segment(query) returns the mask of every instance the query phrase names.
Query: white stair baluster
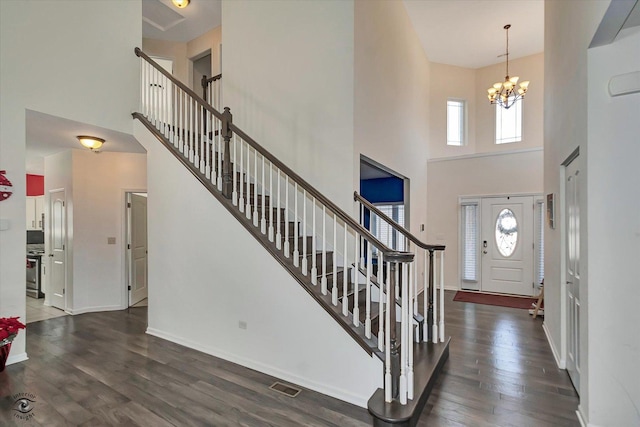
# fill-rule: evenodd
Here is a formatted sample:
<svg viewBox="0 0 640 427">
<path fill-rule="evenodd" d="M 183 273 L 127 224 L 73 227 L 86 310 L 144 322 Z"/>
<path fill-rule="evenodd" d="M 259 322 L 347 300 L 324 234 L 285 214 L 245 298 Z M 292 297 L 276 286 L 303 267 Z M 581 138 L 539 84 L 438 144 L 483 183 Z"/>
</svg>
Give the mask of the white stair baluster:
<svg viewBox="0 0 640 427">
<path fill-rule="evenodd" d="M 246 199 L 245 214 L 247 219 L 251 219 L 252 217 L 251 205 L 250 178 L 250 172 L 251 168 L 250 167 L 250 146 L 247 142 L 246 168 Z"/>
<path fill-rule="evenodd" d="M 257 180 L 258 174 L 258 154 L 257 149 L 254 149 L 254 180 L 253 197 L 254 201 L 253 206 L 253 224 L 256 228 L 259 224 L 258 211 L 257 209 L 258 205 L 257 197 L 258 189 L 258 184 Z"/>
<path fill-rule="evenodd" d="M 289 257 L 290 253 L 289 234 L 289 224 L 288 220 L 289 212 L 289 192 L 288 179 L 288 175 L 285 174 L 285 187 L 284 185 L 285 193 L 285 204 L 284 229 L 284 249 L 283 247 L 285 257 Z"/>
<path fill-rule="evenodd" d="M 307 275 L 308 271 L 307 248 L 307 221 L 306 204 L 307 206 L 306 197 L 306 189 L 303 189 L 302 195 L 303 195 L 302 201 L 303 205 L 302 228 L 302 250 L 303 254 L 302 259 L 302 263 L 301 267 L 303 275 Z M 311 250 L 315 252 L 315 247 Z"/>
<path fill-rule="evenodd" d="M 358 327 L 360 325 L 359 314 L 358 299 L 359 283 L 359 268 L 358 261 L 360 257 L 359 249 L 359 245 L 358 245 L 360 237 L 356 230 L 355 232 L 354 265 L 354 285 L 353 283 L 354 300 L 352 314 L 353 312 L 353 322 L 354 326 Z"/>
<path fill-rule="evenodd" d="M 387 309 L 385 319 L 385 374 L 384 382 L 385 400 L 386 403 L 392 402 L 392 386 L 391 359 L 390 326 L 392 323 L 390 316 L 391 309 Z M 387 279 L 385 283 L 387 283 L 386 302 L 387 308 L 389 308 L 391 304 L 396 302 L 392 300 L 392 293 L 390 290 L 390 263 L 387 262 Z M 393 321 L 395 325 L 395 319 Z"/>
<path fill-rule="evenodd" d="M 266 157 L 262 156 L 261 180 L 260 186 L 261 190 L 261 202 L 262 212 L 260 225 L 262 234 L 266 234 L 267 230 L 266 229 L 266 192 L 265 169 L 265 158 Z"/>
<path fill-rule="evenodd" d="M 327 262 L 326 243 L 327 243 L 326 228 L 326 208 L 323 204 L 322 215 L 322 267 L 321 290 L 322 294 L 326 295 L 328 290 L 327 287 L 327 270 L 326 266 Z"/>
<path fill-rule="evenodd" d="M 316 200 L 314 196 L 312 199 L 312 232 L 311 263 L 312 265 L 310 274 L 311 276 L 311 282 L 313 285 L 317 285 L 317 275 L 318 277 L 316 254 L 317 243 L 316 230 Z M 306 238 L 302 243 L 306 248 Z"/>
<path fill-rule="evenodd" d="M 234 133 L 232 141 L 233 145 L 232 160 L 233 164 L 232 177 L 232 203 L 234 206 L 238 206 L 238 196 L 237 187 L 238 183 L 237 176 L 238 171 L 237 154 L 237 135 Z"/>
<path fill-rule="evenodd" d="M 384 312 L 386 300 L 386 296 L 385 292 L 388 293 L 388 283 L 385 284 L 383 276 L 384 264 L 384 257 L 382 252 L 378 248 L 378 262 L 377 281 L 379 285 L 379 311 L 378 342 L 378 349 L 384 352 L 385 346 Z"/>
<path fill-rule="evenodd" d="M 240 174 L 239 191 L 239 197 L 238 204 L 240 212 L 245 212 L 245 201 L 246 181 L 246 173 L 244 172 L 243 153 L 243 148 L 244 144 L 242 139 L 240 139 L 239 156 L 239 166 L 240 166 L 239 170 Z"/>
<path fill-rule="evenodd" d="M 412 270 L 414 270 L 414 263 L 407 263 L 408 269 L 407 279 L 409 282 L 408 286 L 407 319 L 406 331 L 407 345 L 407 396 L 409 400 L 413 400 L 414 396 L 414 391 L 413 352 L 414 340 L 417 339 L 414 329 L 413 300 L 414 300 L 413 279 Z"/>
<path fill-rule="evenodd" d="M 398 265 L 402 268 L 401 277 L 401 286 L 402 292 L 401 313 L 400 344 L 400 367 L 399 390 L 399 399 L 401 404 L 407 404 L 407 373 L 408 347 L 407 343 L 408 339 L 408 328 L 407 307 L 409 303 L 407 296 L 408 292 L 407 265 L 402 263 Z"/>
<path fill-rule="evenodd" d="M 445 254 L 444 251 L 440 251 L 440 257 L 441 255 L 440 262 L 440 311 L 439 328 L 439 332 L 440 342 L 444 342 L 445 338 L 445 334 L 444 329 L 445 328 L 444 321 L 444 292 L 445 288 L 444 277 L 444 258 Z"/>
<path fill-rule="evenodd" d="M 223 171 L 223 156 L 222 131 L 222 120 L 216 120 L 215 133 L 215 137 L 217 148 L 217 163 L 216 184 L 219 191 L 222 191 L 223 179 L 222 175 Z"/>
<path fill-rule="evenodd" d="M 332 302 L 334 306 L 338 305 L 337 269 L 337 218 L 335 214 L 333 216 L 333 251 L 332 255 L 333 265 L 333 269 L 332 278 L 333 276 L 332 285 Z"/>
<path fill-rule="evenodd" d="M 423 312 L 424 316 L 423 329 L 423 341 L 426 342 L 428 341 L 428 326 L 427 322 L 428 304 L 428 269 L 427 252 L 425 249 L 424 254 L 424 270 L 423 278 L 424 276 L 423 291 Z"/>
<path fill-rule="evenodd" d="M 366 248 L 366 280 L 365 315 L 365 338 L 371 338 L 371 288 L 372 266 L 372 250 L 371 243 L 367 241 Z"/>
<path fill-rule="evenodd" d="M 276 234 L 275 238 L 276 240 L 276 247 L 279 251 L 282 247 L 281 222 L 282 218 L 281 217 L 281 178 L 280 169 L 276 167 L 277 175 L 277 205 L 276 203 L 277 208 L 276 227 Z M 286 211 L 286 205 L 285 207 L 285 213 Z"/>
<path fill-rule="evenodd" d="M 342 312 L 344 316 L 348 316 L 348 277 L 349 273 L 348 262 L 348 228 L 346 222 L 344 224 L 344 248 L 343 255 L 344 253 L 343 266 L 343 283 L 342 306 Z"/>
<path fill-rule="evenodd" d="M 274 211 L 274 204 L 273 202 L 275 198 L 273 196 L 273 166 L 272 162 L 269 162 L 269 198 L 270 196 L 268 207 L 269 212 L 269 216 L 268 237 L 269 241 L 273 242 L 274 238 L 274 226 L 273 222 L 274 218 L 273 219 Z M 280 207 L 278 206 L 276 209 Z"/>
<path fill-rule="evenodd" d="M 293 263 L 296 268 L 299 266 L 299 254 L 298 241 L 299 237 L 298 222 L 298 193 L 297 182 L 294 182 L 294 240 Z"/>
<path fill-rule="evenodd" d="M 437 262 L 436 258 L 437 256 L 437 252 L 435 252 L 433 261 L 435 265 L 433 270 L 434 274 L 433 287 L 432 291 L 433 303 L 433 314 L 432 337 L 432 342 L 437 344 L 438 340 L 438 323 L 437 321 L 438 313 L 437 304 L 438 306 L 437 285 L 438 281 L 437 280 L 438 275 Z"/>
</svg>

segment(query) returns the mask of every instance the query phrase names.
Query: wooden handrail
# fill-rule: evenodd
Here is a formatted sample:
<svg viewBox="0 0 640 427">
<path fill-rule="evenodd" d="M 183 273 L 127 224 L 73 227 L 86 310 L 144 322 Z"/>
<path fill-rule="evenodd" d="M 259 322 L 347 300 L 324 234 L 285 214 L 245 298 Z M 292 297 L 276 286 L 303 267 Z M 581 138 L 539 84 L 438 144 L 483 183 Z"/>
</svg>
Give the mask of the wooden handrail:
<svg viewBox="0 0 640 427">
<path fill-rule="evenodd" d="M 212 114 L 218 119 L 222 120 L 222 114 L 216 110 L 210 105 L 200 96 L 165 70 L 151 58 L 143 52 L 140 48 L 136 47 L 134 50 L 136 56 L 144 58 L 148 62 L 161 73 L 171 81 L 177 86 L 184 91 L 189 95 L 203 108 L 204 108 Z"/>
<path fill-rule="evenodd" d="M 202 81 L 202 85 L 204 86 L 209 83 L 217 80 L 221 79 L 222 75 L 223 74 L 219 74 L 208 78 L 204 78 L 200 81 Z M 207 77 L 205 76 L 204 76 L 202 77 Z"/>
<path fill-rule="evenodd" d="M 230 123 L 230 129 L 239 136 L 246 142 L 259 152 L 275 166 L 281 170 L 308 193 L 325 206 L 343 221 L 355 230 L 380 251 L 381 251 L 386 259 L 399 259 L 399 262 L 411 262 L 414 257 L 414 253 L 393 250 L 385 245 L 374 236 L 365 228 L 301 177 L 264 148 L 234 124 Z"/>
<path fill-rule="evenodd" d="M 447 247 L 444 245 L 430 245 L 422 242 L 407 230 L 377 208 L 357 192 L 354 192 L 354 200 L 359 202 L 378 216 L 384 220 L 395 229 L 406 237 L 420 248 L 430 251 L 443 251 Z"/>
</svg>

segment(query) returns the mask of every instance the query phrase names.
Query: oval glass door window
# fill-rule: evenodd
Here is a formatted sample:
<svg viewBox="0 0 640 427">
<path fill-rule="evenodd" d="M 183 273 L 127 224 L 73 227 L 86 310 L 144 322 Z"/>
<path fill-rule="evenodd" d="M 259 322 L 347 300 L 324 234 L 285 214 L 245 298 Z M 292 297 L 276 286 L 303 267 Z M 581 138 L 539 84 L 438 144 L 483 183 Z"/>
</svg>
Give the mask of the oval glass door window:
<svg viewBox="0 0 640 427">
<path fill-rule="evenodd" d="M 505 257 L 510 257 L 515 250 L 518 238 L 518 223 L 515 214 L 509 209 L 503 209 L 498 215 L 496 220 L 495 233 L 496 245 L 501 255 Z"/>
</svg>

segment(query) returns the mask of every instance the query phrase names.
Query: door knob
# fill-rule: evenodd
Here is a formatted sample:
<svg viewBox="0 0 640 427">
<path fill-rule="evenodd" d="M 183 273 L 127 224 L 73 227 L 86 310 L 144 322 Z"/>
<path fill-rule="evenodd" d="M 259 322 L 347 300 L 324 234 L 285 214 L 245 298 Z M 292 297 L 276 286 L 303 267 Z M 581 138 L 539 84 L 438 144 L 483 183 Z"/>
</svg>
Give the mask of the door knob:
<svg viewBox="0 0 640 427">
<path fill-rule="evenodd" d="M 53 254 L 48 254 L 49 257 L 53 257 L 55 255 Z"/>
</svg>

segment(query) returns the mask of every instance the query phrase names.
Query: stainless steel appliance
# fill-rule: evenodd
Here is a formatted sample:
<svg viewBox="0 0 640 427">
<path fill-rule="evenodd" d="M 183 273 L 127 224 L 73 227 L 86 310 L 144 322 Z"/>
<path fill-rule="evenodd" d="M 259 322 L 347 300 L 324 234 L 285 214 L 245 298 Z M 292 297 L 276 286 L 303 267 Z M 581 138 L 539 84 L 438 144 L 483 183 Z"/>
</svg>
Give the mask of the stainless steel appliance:
<svg viewBox="0 0 640 427">
<path fill-rule="evenodd" d="M 26 290 L 27 296 L 35 298 L 43 298 L 44 296 L 41 289 L 41 255 L 34 255 L 32 254 L 27 256 L 26 263 Z"/>
<path fill-rule="evenodd" d="M 35 298 L 43 298 L 44 296 L 41 285 L 42 273 L 42 256 L 44 253 L 44 232 L 37 230 L 31 231 L 27 231 L 27 243 L 26 247 L 27 251 L 26 264 L 26 295 Z"/>
</svg>

